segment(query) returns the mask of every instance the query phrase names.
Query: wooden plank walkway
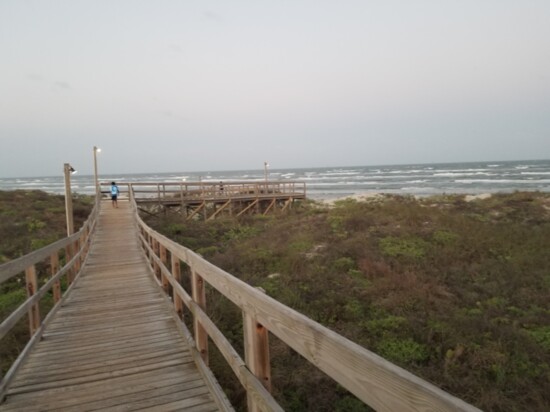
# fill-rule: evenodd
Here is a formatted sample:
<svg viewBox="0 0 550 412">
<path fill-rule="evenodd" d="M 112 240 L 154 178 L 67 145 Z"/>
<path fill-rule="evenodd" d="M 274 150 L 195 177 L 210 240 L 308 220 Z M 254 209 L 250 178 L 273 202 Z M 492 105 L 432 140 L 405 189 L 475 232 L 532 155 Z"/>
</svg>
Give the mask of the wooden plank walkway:
<svg viewBox="0 0 550 412">
<path fill-rule="evenodd" d="M 42 340 L 38 343 L 17 373 L 8 390 L 6 402 L 0 405 L 0 411 L 90 411 L 95 410 L 214 411 L 218 408 L 194 362 L 187 344 L 176 325 L 176 321 L 169 305 L 153 279 L 145 257 L 141 251 L 128 201 L 119 201 L 119 208 L 112 208 L 110 202 L 103 202 L 96 234 L 91 247 L 89 259 L 75 287 L 47 327 Z"/>
</svg>

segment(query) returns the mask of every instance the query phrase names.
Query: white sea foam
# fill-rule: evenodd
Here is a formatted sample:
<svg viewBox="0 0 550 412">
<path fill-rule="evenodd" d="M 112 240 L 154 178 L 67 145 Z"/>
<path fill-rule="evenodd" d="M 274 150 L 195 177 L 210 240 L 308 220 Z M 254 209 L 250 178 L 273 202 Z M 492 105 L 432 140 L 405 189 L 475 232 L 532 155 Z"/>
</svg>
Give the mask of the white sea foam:
<svg viewBox="0 0 550 412">
<path fill-rule="evenodd" d="M 308 196 L 316 198 L 323 196 L 329 197 L 371 191 L 387 193 L 407 193 L 422 195 L 438 193 L 457 193 L 476 194 L 500 191 L 509 192 L 516 190 L 538 190 L 550 192 L 550 161 L 541 161 L 523 162 L 504 162 L 497 164 L 480 163 L 391 166 L 323 168 L 307 169 L 279 169 L 271 170 L 268 176 L 269 181 L 298 181 L 306 183 Z M 115 181 L 120 184 L 127 182 L 149 182 L 153 186 L 160 182 L 182 182 L 183 180 L 213 182 L 247 181 L 256 182 L 264 180 L 264 170 L 254 170 L 211 172 L 188 172 L 100 176 L 100 181 L 104 183 Z M 52 177 L 41 177 L 0 179 L 0 190 L 26 189 L 37 189 L 60 194 L 64 192 L 63 175 Z M 77 175 L 71 178 L 73 190 L 80 193 L 94 194 L 94 176 Z"/>
<path fill-rule="evenodd" d="M 550 175 L 550 172 L 522 172 L 519 174 L 524 175 Z"/>
</svg>

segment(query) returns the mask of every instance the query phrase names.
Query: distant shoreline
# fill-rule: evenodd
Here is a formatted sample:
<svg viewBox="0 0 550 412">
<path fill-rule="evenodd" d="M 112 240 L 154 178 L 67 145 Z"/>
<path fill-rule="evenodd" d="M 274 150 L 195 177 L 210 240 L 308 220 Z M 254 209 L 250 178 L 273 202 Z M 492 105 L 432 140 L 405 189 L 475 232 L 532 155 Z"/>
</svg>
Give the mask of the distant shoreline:
<svg viewBox="0 0 550 412">
<path fill-rule="evenodd" d="M 550 160 L 535 161 L 485 162 L 409 165 L 337 167 L 284 169 L 262 170 L 141 174 L 107 175 L 99 173 L 99 181 L 104 182 L 114 181 L 121 183 L 147 182 L 153 185 L 164 182 L 176 183 L 193 181 L 214 182 L 244 181 L 259 182 L 266 180 L 287 182 L 296 181 L 306 183 L 307 197 L 314 200 L 331 200 L 352 196 L 362 196 L 374 193 L 399 194 L 424 197 L 434 195 L 454 194 L 477 195 L 488 193 L 511 193 L 517 191 L 531 191 L 550 192 Z M 27 189 L 38 189 L 51 193 L 64 194 L 64 176 L 50 177 L 20 178 L 0 178 L 0 190 Z M 94 176 L 77 175 L 71 176 L 72 193 L 95 194 Z"/>
</svg>

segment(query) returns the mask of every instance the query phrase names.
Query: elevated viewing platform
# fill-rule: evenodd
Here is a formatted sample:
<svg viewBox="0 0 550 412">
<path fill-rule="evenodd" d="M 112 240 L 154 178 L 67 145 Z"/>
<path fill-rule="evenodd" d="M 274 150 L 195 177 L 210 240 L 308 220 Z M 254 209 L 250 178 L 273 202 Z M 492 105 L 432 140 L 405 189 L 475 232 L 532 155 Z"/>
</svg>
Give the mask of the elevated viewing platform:
<svg viewBox="0 0 550 412">
<path fill-rule="evenodd" d="M 260 181 L 256 182 L 246 181 L 222 181 L 220 182 L 183 182 L 179 183 L 171 182 L 146 183 L 134 182 L 116 182 L 123 192 L 132 192 L 139 207 L 151 213 L 170 210 L 180 213 L 188 219 L 198 218 L 211 219 L 223 213 L 238 216 L 250 212 L 266 214 L 276 210 L 285 210 L 291 207 L 294 202 L 306 199 L 306 186 L 305 182 L 289 181 Z M 109 186 L 111 182 L 102 182 L 101 185 L 105 188 Z M 103 189 L 102 193 L 109 195 L 108 190 Z"/>
</svg>

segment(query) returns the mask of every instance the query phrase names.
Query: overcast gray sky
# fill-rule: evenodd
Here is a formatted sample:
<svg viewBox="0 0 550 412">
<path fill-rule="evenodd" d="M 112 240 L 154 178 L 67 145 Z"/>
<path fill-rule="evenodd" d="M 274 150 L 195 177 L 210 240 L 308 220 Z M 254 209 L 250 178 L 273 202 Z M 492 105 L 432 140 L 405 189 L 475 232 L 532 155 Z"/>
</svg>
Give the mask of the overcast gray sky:
<svg viewBox="0 0 550 412">
<path fill-rule="evenodd" d="M 546 0 L 343 0 L 203 1 L 167 0 L 52 0 L 46 1 L 0 0 L 0 177 L 58 175 L 64 162 L 70 162 L 84 174 L 93 173 L 93 145 L 103 148 L 98 160 L 101 173 L 115 173 L 261 169 L 265 159 L 274 168 L 338 166 L 490 160 L 550 159 L 550 1 Z"/>
</svg>

